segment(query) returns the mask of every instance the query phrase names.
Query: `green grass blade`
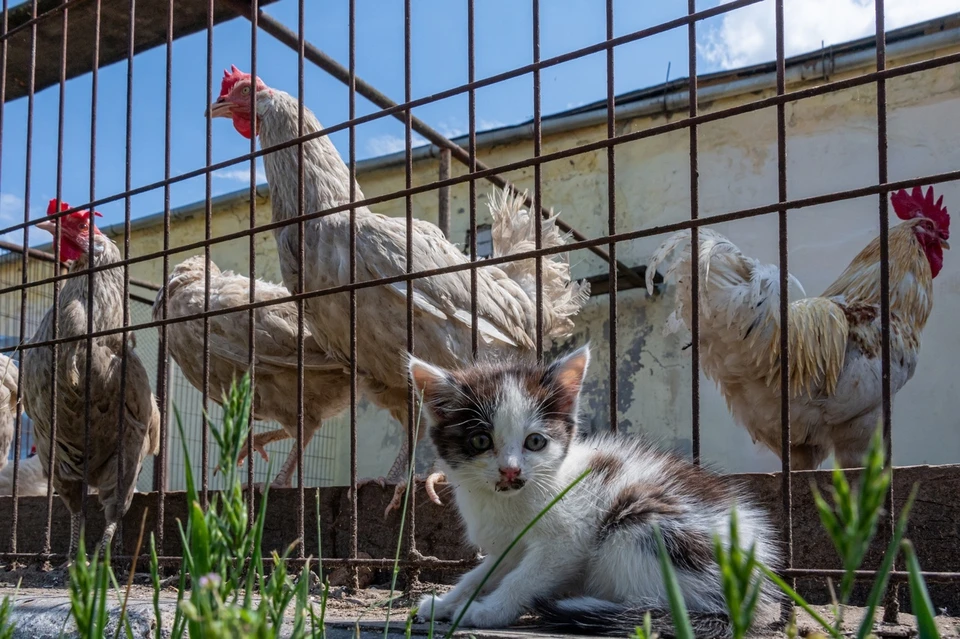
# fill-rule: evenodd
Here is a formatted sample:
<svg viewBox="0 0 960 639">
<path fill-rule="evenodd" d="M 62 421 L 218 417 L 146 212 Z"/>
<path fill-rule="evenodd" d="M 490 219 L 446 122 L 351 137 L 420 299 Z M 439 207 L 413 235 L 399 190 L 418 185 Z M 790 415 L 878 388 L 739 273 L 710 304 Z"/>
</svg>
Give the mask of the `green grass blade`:
<svg viewBox="0 0 960 639">
<path fill-rule="evenodd" d="M 817 623 L 835 639 L 843 639 L 843 635 L 815 610 L 792 588 L 778 575 L 762 563 L 758 563 L 758 567 L 764 574 L 768 578 L 781 590 L 797 605 L 810 615 Z"/>
<path fill-rule="evenodd" d="M 669 559 L 664 540 L 658 524 L 654 524 L 653 528 L 658 550 L 658 555 L 663 579 L 670 605 L 671 614 L 674 624 L 675 639 L 696 639 L 693 631 L 678 579 Z"/>
<path fill-rule="evenodd" d="M 917 617 L 919 639 L 940 639 L 940 634 L 935 621 L 935 609 L 924 580 L 921 574 L 921 569 L 912 543 L 908 540 L 904 540 L 901 545 L 905 554 L 909 578 L 909 587 L 913 614 Z"/>
<path fill-rule="evenodd" d="M 918 491 L 918 487 L 915 483 L 898 519 L 893 536 L 883 556 L 883 560 L 872 587 L 867 602 L 866 613 L 857 634 L 857 639 L 866 639 L 873 627 L 874 615 L 888 584 L 890 571 L 891 571 L 906 530 L 907 521 Z"/>
</svg>

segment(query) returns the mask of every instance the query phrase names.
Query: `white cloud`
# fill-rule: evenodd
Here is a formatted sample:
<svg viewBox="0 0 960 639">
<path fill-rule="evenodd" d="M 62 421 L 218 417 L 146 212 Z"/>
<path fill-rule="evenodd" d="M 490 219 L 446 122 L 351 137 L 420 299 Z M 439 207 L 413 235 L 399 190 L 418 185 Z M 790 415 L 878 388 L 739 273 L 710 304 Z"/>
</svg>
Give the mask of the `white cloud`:
<svg viewBox="0 0 960 639">
<path fill-rule="evenodd" d="M 784 41 L 785 55 L 790 56 L 819 49 L 822 43 L 828 46 L 871 35 L 875 32 L 875 6 L 873 0 L 784 0 Z M 774 2 L 768 1 L 735 10 L 723 16 L 719 26 L 707 29 L 699 44 L 700 53 L 714 66 L 728 69 L 776 59 Z M 958 10 L 957 0 L 885 0 L 885 28 L 889 30 L 952 13 Z M 732 0 L 719 0 L 723 5 Z"/>
<path fill-rule="evenodd" d="M 245 183 L 249 184 L 250 178 L 249 166 L 245 168 L 221 169 L 213 173 L 213 177 L 220 179 Z M 258 184 L 266 181 L 266 176 L 263 168 L 258 166 L 256 170 L 256 180 Z"/>
<path fill-rule="evenodd" d="M 505 123 L 495 119 L 487 119 L 481 118 L 477 125 L 477 131 L 484 131 L 501 128 L 507 125 Z"/>
<path fill-rule="evenodd" d="M 366 147 L 369 154 L 374 157 L 392 154 L 406 150 L 406 145 L 405 138 L 401 136 L 397 136 L 390 134 L 383 134 L 385 135 L 376 136 L 367 140 Z M 412 147 L 416 147 L 424 145 L 428 142 L 418 135 L 414 134 L 412 138 Z"/>
<path fill-rule="evenodd" d="M 20 196 L 10 193 L 0 193 L 0 221 L 13 222 L 18 221 L 22 221 L 23 217 L 23 211 L 24 201 Z"/>
</svg>

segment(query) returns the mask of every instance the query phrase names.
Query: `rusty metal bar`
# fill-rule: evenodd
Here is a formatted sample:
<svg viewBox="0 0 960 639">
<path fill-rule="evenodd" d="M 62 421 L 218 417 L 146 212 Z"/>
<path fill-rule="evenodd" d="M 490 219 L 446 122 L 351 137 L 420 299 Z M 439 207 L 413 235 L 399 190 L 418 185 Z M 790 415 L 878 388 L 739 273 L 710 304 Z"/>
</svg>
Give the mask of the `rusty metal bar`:
<svg viewBox="0 0 960 639">
<path fill-rule="evenodd" d="M 96 293 L 95 273 L 88 269 L 86 276 L 87 286 L 86 320 L 87 326 L 85 367 L 83 451 L 91 451 L 92 387 L 93 338 L 94 314 L 94 301 Z M 101 30 L 101 0 L 95 0 L 93 64 L 91 95 L 89 197 L 91 201 L 95 199 L 96 171 L 96 151 L 99 75 L 99 53 Z M 83 459 L 83 471 L 81 485 L 81 526 L 85 526 L 89 507 L 89 491 L 90 455 L 84 454 Z M 89 265 L 93 265 L 95 258 L 95 233 L 89 233 L 87 252 Z"/>
<path fill-rule="evenodd" d="M 249 164 L 249 240 L 248 249 L 249 285 L 248 296 L 251 303 L 255 302 L 256 260 L 255 233 L 256 223 L 256 159 L 251 157 Z M 250 428 L 246 439 L 247 457 L 247 488 L 248 512 L 254 513 L 254 460 L 253 437 L 254 407 L 251 401 L 249 420 Z M 256 379 L 255 380 L 256 344 L 255 309 L 251 308 L 248 313 L 249 371 L 251 389 L 255 389 Z M 250 22 L 251 26 L 251 76 L 257 77 L 258 27 L 259 4 L 257 0 L 250 0 L 253 10 Z M 257 113 L 256 108 L 257 91 L 250 91 L 250 113 Z M 256 136 L 251 136 L 249 147 L 252 154 L 256 149 Z M 248 520 L 248 527 L 252 527 L 254 521 L 251 516 Z"/>
<path fill-rule="evenodd" d="M 444 186 L 437 189 L 438 197 L 438 226 L 448 240 L 450 239 L 450 225 L 451 221 L 450 216 L 450 192 L 448 186 Z M 451 174 L 451 154 L 449 149 L 442 149 L 440 154 L 438 172 L 438 180 L 441 182 L 449 178 Z"/>
<path fill-rule="evenodd" d="M 788 569 L 794 567 L 793 544 L 791 442 L 789 363 L 789 295 L 788 226 L 787 209 L 783 208 L 778 211 L 779 255 L 779 285 L 781 293 L 779 301 L 779 321 L 781 329 L 779 343 L 780 374 L 781 470 L 781 489 L 782 529 L 785 565 Z M 787 202 L 786 109 L 786 103 L 779 103 L 776 108 L 777 124 L 778 201 Z M 786 91 L 785 77 L 784 8 L 783 0 L 775 0 L 777 95 L 784 95 Z M 787 621 L 793 609 L 786 603 L 781 606 L 781 619 Z"/>
<path fill-rule="evenodd" d="M 475 80 L 475 0 L 467 0 L 468 60 L 468 80 L 471 85 L 468 95 L 468 151 L 467 164 L 468 174 L 473 175 L 478 169 L 476 139 L 476 93 L 472 85 Z M 476 180 L 471 178 L 469 182 L 469 251 L 471 264 L 478 260 L 477 244 L 477 189 Z M 478 300 L 478 276 L 475 268 L 470 270 L 471 298 L 471 340 L 472 354 L 475 360 L 479 355 Z"/>
<path fill-rule="evenodd" d="M 349 503 L 350 507 L 349 518 L 350 530 L 349 549 L 350 557 L 356 561 L 358 557 L 358 524 L 359 520 L 358 511 L 359 496 L 358 479 L 358 442 L 357 427 L 359 394 L 358 389 L 358 340 L 357 317 L 357 291 L 355 287 L 358 275 L 356 245 L 356 207 L 354 203 L 357 199 L 356 168 L 356 134 L 355 125 L 348 128 L 350 161 L 348 169 L 350 178 L 349 195 L 351 205 L 349 209 L 350 223 L 349 255 L 350 283 L 349 297 L 350 309 L 350 376 L 351 380 L 350 397 L 350 484 L 352 489 Z M 349 0 L 349 64 L 348 75 L 349 115 L 354 120 L 356 111 L 356 0 Z M 350 574 L 351 585 L 359 587 L 359 572 L 354 570 Z"/>
<path fill-rule="evenodd" d="M 304 429 L 304 303 L 302 299 L 298 304 L 297 361 L 298 372 L 297 395 L 296 453 L 297 459 L 297 503 L 298 557 L 305 557 L 306 544 L 305 525 L 305 503 L 303 457 L 305 436 Z M 304 110 L 305 106 L 304 65 L 305 26 L 304 21 L 304 0 L 298 0 L 298 137 L 302 137 L 304 132 Z M 297 183 L 298 213 L 301 216 L 305 209 L 304 147 L 302 143 L 298 145 L 298 179 Z M 301 221 L 298 225 L 298 290 L 304 291 L 305 253 L 305 223 Z M 351 160 L 354 153 L 351 143 Z"/>
<path fill-rule="evenodd" d="M 619 272 L 612 266 L 617 261 L 617 246 L 614 241 L 607 245 L 609 258 L 606 281 L 609 295 L 609 425 L 610 431 L 616 433 L 619 429 L 619 377 L 618 330 L 619 310 L 618 306 Z M 615 49 L 612 47 L 607 49 L 606 55 L 607 139 L 616 138 L 615 54 Z M 606 150 L 607 166 L 607 207 L 608 211 L 607 231 L 608 235 L 615 235 L 617 230 L 616 207 L 616 166 L 615 162 L 616 148 L 610 145 Z M 614 38 L 614 0 L 606 0 L 606 37 L 608 42 Z M 626 280 L 632 285 L 633 279 Z M 593 296 L 593 288 L 591 284 L 591 296 Z"/>
<path fill-rule="evenodd" d="M 693 463 L 699 465 L 701 460 L 700 354 L 700 291 L 699 268 L 699 227 L 691 229 L 690 249 L 692 257 L 691 264 L 691 397 L 692 422 L 691 449 Z M 695 222 L 699 217 L 699 141 L 697 124 L 698 108 L 696 21 L 688 23 L 689 102 L 689 140 L 690 220 Z M 696 0 L 688 0 L 688 15 L 696 13 Z"/>
<path fill-rule="evenodd" d="M 415 480 L 415 451 L 418 439 L 417 434 L 415 389 L 411 379 L 407 379 L 407 412 L 408 472 L 407 477 L 409 485 L 406 521 L 408 528 L 406 534 L 408 556 L 417 557 L 416 542 L 416 492 L 413 488 Z M 408 103 L 412 98 L 412 0 L 404 0 L 404 100 Z M 414 230 L 413 203 L 411 195 L 407 195 L 405 199 L 406 234 L 405 241 L 405 271 L 408 275 L 414 272 L 413 244 Z M 405 162 L 405 188 L 413 187 L 413 160 L 412 155 L 414 118 L 411 109 L 406 109 L 404 118 L 406 155 Z M 415 325 L 413 280 L 407 280 L 406 295 L 406 348 L 408 353 L 415 353 Z M 407 573 L 407 589 L 410 590 L 419 580 L 420 569 L 414 566 Z M 350 230 L 355 233 L 355 227 Z"/>
<path fill-rule="evenodd" d="M 204 292 L 203 309 L 205 313 L 210 310 L 211 289 L 211 265 L 210 242 L 212 235 L 212 174 L 206 173 L 204 183 L 205 194 L 204 213 Z M 201 404 L 204 415 L 209 410 L 210 394 L 210 324 L 209 317 L 204 317 L 202 324 L 202 375 Z M 213 52 L 214 0 L 208 0 L 207 13 L 206 42 L 206 104 L 213 103 L 212 89 L 214 80 L 213 69 Z M 209 502 L 209 465 L 210 453 L 209 430 L 205 425 L 201 430 L 201 474 L 200 499 L 202 508 L 207 509 Z M 205 119 L 205 162 L 209 165 L 212 161 L 212 115 L 207 113 Z"/>
<path fill-rule="evenodd" d="M 410 116 L 410 120 L 412 129 L 438 147 L 447 148 L 461 163 L 470 164 L 470 157 L 468 152 L 417 118 Z M 257 18 L 261 27 L 284 44 L 292 48 L 297 44 L 297 36 L 281 23 L 260 10 Z M 338 79 L 344 81 L 346 69 L 337 62 L 312 45 L 308 43 L 305 52 L 308 59 Z M 387 109 L 399 106 L 372 86 L 357 78 L 356 91 L 381 108 Z M 220 0 L 239 14 L 249 19 L 254 17 L 247 5 L 240 0 Z M 581 240 L 587 238 L 559 218 L 555 223 L 562 231 L 570 233 L 574 238 Z M 486 179 L 501 188 L 513 188 L 509 182 L 497 175 L 489 175 Z M 609 262 L 609 256 L 599 245 L 589 249 L 604 260 Z M 406 107 L 395 115 L 402 121 L 405 117 L 401 113 L 410 111 L 412 98 L 408 96 L 404 103 Z M 633 277 L 633 273 L 627 265 L 617 262 L 617 268 L 627 277 Z M 473 157 L 477 167 L 484 169 L 489 167 Z M 542 215 L 549 215 L 549 211 L 537 206 Z M 540 64 L 535 64 L 534 73 L 538 75 Z M 536 205 L 527 197 L 527 207 Z"/>
<path fill-rule="evenodd" d="M 169 392 L 169 346 L 167 340 L 167 324 L 161 324 L 159 329 L 157 395 L 161 426 L 160 431 L 159 452 L 154 461 L 154 489 L 156 493 L 156 508 L 155 537 L 158 554 L 163 552 L 165 538 L 164 529 L 167 483 L 166 478 L 169 439 L 168 434 L 170 401 Z M 172 100 L 172 55 L 174 0 L 167 0 L 167 14 L 165 56 L 164 152 L 164 179 L 169 178 L 171 170 Z M 162 281 L 164 286 L 169 279 L 170 267 L 169 263 L 171 218 L 170 190 L 168 185 L 163 192 L 163 239 L 164 251 L 162 263 Z M 163 295 L 161 307 L 161 318 L 166 321 L 169 317 L 169 295 Z"/>
<path fill-rule="evenodd" d="M 59 344 L 51 346 L 52 353 L 51 362 L 51 412 L 50 435 L 51 446 L 46 459 L 46 474 L 47 504 L 43 546 L 44 552 L 50 552 L 52 548 L 53 495 L 52 480 L 58 428 L 59 377 Z M 59 90 L 58 101 L 58 153 L 56 175 L 56 211 L 60 208 L 62 201 L 62 186 L 64 165 L 63 154 L 65 117 L 65 86 L 66 78 L 68 10 L 62 12 L 62 29 Z M 53 282 L 52 327 L 52 335 L 56 340 L 59 336 L 60 281 Z M 60 265 L 60 246 L 61 222 L 58 218 L 55 224 L 52 261 L 54 265 Z M 0 113 L 2 113 L 2 104 L 5 100 L 5 95 L 0 95 Z M 54 271 L 65 271 L 62 265 Z M 6 42 L 2 47 L 6 50 Z M 4 23 L 7 17 L 5 11 Z"/>
<path fill-rule="evenodd" d="M 124 453 L 124 446 L 127 408 L 126 403 L 129 343 L 130 307 L 131 300 L 130 289 L 130 264 L 123 264 L 123 297 L 121 325 L 123 329 L 120 352 L 120 374 L 116 452 L 117 467 L 116 486 L 116 494 L 122 505 L 124 492 L 124 469 L 127 462 Z M 125 153 L 125 190 L 132 187 L 132 151 L 134 55 L 134 43 L 136 8 L 136 0 L 129 0 L 127 73 L 126 82 Z M 131 213 L 131 198 L 127 196 L 124 200 L 124 211 L 123 256 L 130 255 Z M 121 515 L 118 520 L 114 540 L 118 543 L 123 539 L 124 519 Z M 138 480 L 138 475 L 133 478 L 134 483 Z M 140 460 L 132 460 L 135 465 Z"/>
<path fill-rule="evenodd" d="M 24 222 L 29 221 L 30 209 L 35 93 L 35 69 L 37 49 L 37 26 L 32 26 L 30 37 L 30 65 L 28 85 L 28 103 L 25 163 L 24 210 L 23 214 Z M 18 406 L 14 418 L 14 473 L 12 485 L 11 539 L 10 544 L 11 550 L 16 551 L 18 539 L 17 531 L 19 516 L 18 482 L 19 478 L 20 444 L 23 423 L 21 410 L 23 391 L 23 365 L 17 367 L 17 396 Z M 28 290 L 25 286 L 29 279 L 28 265 L 29 255 L 24 251 L 21 255 L 21 278 L 24 286 L 21 290 L 19 328 L 19 343 L 23 344 L 27 340 L 26 327 L 27 302 Z M 23 228 L 23 246 L 29 246 L 29 225 Z M 32 0 L 31 9 L 33 17 L 37 15 L 37 0 Z M 6 71 L 6 55 L 4 55 L 4 90 Z"/>
<path fill-rule="evenodd" d="M 539 363 L 543 357 L 543 341 L 544 325 L 543 302 L 543 258 L 537 256 L 535 266 L 535 296 L 534 303 L 536 307 L 535 331 L 536 356 Z M 533 157 L 538 159 L 542 154 L 541 73 L 538 67 L 533 73 Z M 532 0 L 533 26 L 533 63 L 538 64 L 540 60 L 540 0 Z M 542 164 L 534 164 L 533 210 L 543 211 L 542 199 Z M 535 216 L 535 250 L 542 249 L 542 230 L 543 214 Z M 617 264 L 608 254 L 606 258 L 609 264 Z"/>
<path fill-rule="evenodd" d="M 889 204 L 887 194 L 881 194 L 878 199 L 879 208 L 880 278 L 881 360 L 881 402 L 883 438 L 885 443 L 885 456 L 887 466 L 893 474 L 892 441 L 891 339 L 890 327 Z M 878 78 L 876 84 L 878 167 L 878 184 L 885 184 L 888 180 L 888 153 L 886 83 L 884 79 Z M 884 0 L 875 0 L 876 66 L 877 72 L 886 69 L 886 40 L 884 16 Z M 898 587 L 892 584 L 886 594 L 884 605 L 884 623 L 897 623 L 899 614 Z M 896 514 L 893 500 L 894 494 L 893 481 L 891 481 L 886 495 L 885 514 L 887 532 L 893 538 L 896 526 Z M 895 558 L 893 568 L 897 563 Z"/>
</svg>

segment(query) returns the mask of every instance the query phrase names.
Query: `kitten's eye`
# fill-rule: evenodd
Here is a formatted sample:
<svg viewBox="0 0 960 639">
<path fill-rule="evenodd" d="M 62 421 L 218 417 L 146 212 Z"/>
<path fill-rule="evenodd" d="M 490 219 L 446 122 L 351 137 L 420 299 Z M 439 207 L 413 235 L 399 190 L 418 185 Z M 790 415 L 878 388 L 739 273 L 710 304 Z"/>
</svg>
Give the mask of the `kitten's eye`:
<svg viewBox="0 0 960 639">
<path fill-rule="evenodd" d="M 486 434 L 481 433 L 470 438 L 469 445 L 479 452 L 485 451 L 492 447 L 492 439 Z"/>
<path fill-rule="evenodd" d="M 524 445 L 528 450 L 536 452 L 541 450 L 546 446 L 547 442 L 546 438 L 542 435 L 538 433 L 533 433 L 526 438 Z"/>
</svg>

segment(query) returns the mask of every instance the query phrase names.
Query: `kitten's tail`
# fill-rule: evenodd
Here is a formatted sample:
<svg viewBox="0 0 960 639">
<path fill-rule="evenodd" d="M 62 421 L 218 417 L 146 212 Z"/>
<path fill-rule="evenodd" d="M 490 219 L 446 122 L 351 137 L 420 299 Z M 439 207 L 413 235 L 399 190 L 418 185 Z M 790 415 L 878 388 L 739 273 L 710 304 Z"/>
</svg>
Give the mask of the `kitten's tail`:
<svg viewBox="0 0 960 639">
<path fill-rule="evenodd" d="M 534 604 L 535 611 L 540 615 L 544 625 L 558 631 L 579 634 L 629 636 L 639 627 L 643 626 L 645 614 L 650 613 L 652 629 L 664 639 L 676 637 L 670 611 L 630 606 L 588 597 L 581 597 L 555 601 L 539 600 Z M 696 637 L 704 639 L 725 639 L 731 636 L 731 629 L 727 618 L 720 614 L 690 613 L 690 620 Z"/>
</svg>

